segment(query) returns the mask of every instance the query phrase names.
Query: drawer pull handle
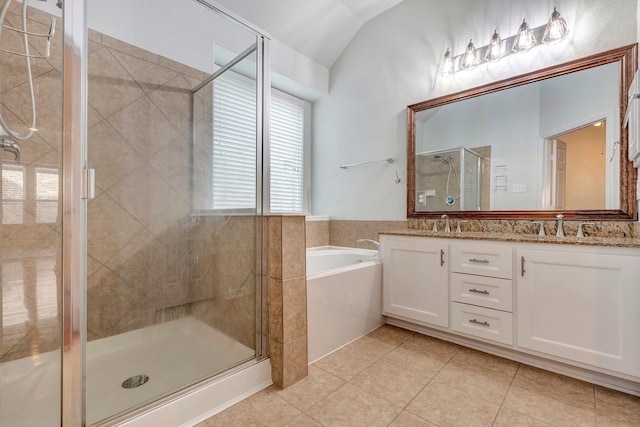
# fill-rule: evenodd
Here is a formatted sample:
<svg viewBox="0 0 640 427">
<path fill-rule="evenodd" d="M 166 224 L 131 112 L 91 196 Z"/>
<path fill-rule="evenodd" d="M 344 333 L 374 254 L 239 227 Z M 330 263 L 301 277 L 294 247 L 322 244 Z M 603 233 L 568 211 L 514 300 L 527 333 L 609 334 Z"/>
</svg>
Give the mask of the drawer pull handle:
<svg viewBox="0 0 640 427">
<path fill-rule="evenodd" d="M 490 327 L 490 324 L 487 322 L 486 321 L 482 322 L 475 319 L 471 319 L 470 321 L 469 319 L 469 323 L 472 323 L 477 324 L 483 326 Z"/>
<path fill-rule="evenodd" d="M 444 266 L 445 261 L 444 260 L 444 252 L 445 254 L 444 250 L 441 250 L 440 253 L 440 265 L 443 266 Z"/>
<path fill-rule="evenodd" d="M 491 262 L 488 260 L 481 260 L 473 258 L 474 259 L 469 259 L 470 262 L 479 263 L 488 264 Z"/>
<path fill-rule="evenodd" d="M 521 276 L 524 277 L 525 273 L 525 258 L 523 255 L 521 258 Z"/>
<path fill-rule="evenodd" d="M 488 295 L 490 294 L 490 292 L 485 290 L 478 290 L 474 288 L 475 289 L 469 289 L 469 292 L 481 294 Z"/>
</svg>

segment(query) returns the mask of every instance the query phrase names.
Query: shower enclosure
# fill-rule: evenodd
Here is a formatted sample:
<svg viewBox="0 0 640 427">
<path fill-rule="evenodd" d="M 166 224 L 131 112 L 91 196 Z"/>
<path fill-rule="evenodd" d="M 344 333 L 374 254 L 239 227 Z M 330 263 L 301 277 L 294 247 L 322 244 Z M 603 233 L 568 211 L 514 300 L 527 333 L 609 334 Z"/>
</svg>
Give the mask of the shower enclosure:
<svg viewBox="0 0 640 427">
<path fill-rule="evenodd" d="M 122 422 L 134 411 L 140 413 L 229 372 L 265 358 L 262 308 L 262 156 L 269 101 L 268 39 L 260 31 L 203 0 L 89 1 L 30 1 L 26 18 L 29 33 L 48 33 L 53 17 L 58 25 L 46 56 L 46 40 L 30 37 L 26 44 L 21 30 L 23 5 L 11 1 L 0 34 L 0 92 L 3 117 L 9 127 L 34 134 L 19 142 L 20 158 L 13 149 L 2 154 L 2 282 L 0 328 L 0 426 L 75 426 Z M 37 121 L 32 126 L 25 56 L 25 45 L 29 50 Z"/>
<path fill-rule="evenodd" d="M 483 156 L 471 149 L 462 147 L 458 148 L 422 152 L 416 155 L 416 211 L 463 211 L 483 209 L 483 196 L 484 184 L 483 180 L 484 162 Z"/>
</svg>

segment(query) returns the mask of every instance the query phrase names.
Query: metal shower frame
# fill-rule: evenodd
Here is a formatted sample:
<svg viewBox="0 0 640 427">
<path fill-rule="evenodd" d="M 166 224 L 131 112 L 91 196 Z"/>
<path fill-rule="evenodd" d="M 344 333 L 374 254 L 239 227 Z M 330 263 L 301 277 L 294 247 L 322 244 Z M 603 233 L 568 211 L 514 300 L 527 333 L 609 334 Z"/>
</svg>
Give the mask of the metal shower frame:
<svg viewBox="0 0 640 427">
<path fill-rule="evenodd" d="M 87 159 L 87 58 L 88 54 L 87 29 L 87 0 L 65 0 L 62 9 L 63 31 L 63 131 L 62 199 L 63 236 L 62 255 L 62 336 L 61 361 L 61 425 L 68 427 L 85 426 L 85 385 L 86 303 L 87 203 L 90 192 L 91 173 Z M 270 100 L 270 87 L 269 34 L 225 9 L 207 0 L 193 0 L 210 10 L 235 22 L 253 33 L 256 37 L 258 95 L 257 100 L 257 149 L 256 216 L 261 219 L 263 214 L 262 197 L 264 186 L 268 184 L 268 119 Z M 266 357 L 266 344 L 262 327 L 265 318 L 263 298 L 259 298 L 263 302 L 257 307 L 256 354 L 258 360 Z M 263 272 L 257 278 L 257 290 L 260 296 L 264 295 L 264 285 L 263 280 L 265 259 L 263 221 L 259 220 L 258 254 Z M 147 411 L 164 405 L 168 402 L 164 398 L 136 412 Z M 196 385 L 176 394 L 173 398 L 207 385 L 209 380 L 205 380 Z"/>
</svg>

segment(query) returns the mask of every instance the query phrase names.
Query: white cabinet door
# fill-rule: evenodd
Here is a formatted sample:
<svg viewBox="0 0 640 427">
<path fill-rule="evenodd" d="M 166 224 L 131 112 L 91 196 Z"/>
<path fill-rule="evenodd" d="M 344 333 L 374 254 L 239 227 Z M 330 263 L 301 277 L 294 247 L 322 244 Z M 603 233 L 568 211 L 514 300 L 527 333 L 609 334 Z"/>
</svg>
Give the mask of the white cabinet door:
<svg viewBox="0 0 640 427">
<path fill-rule="evenodd" d="M 584 253 L 559 250 L 541 250 L 517 249 L 518 271 L 517 278 L 517 346 L 633 376 L 640 377 L 640 280 L 640 256 L 607 255 L 604 248 L 598 253 Z"/>
<path fill-rule="evenodd" d="M 383 314 L 393 317 L 397 317 L 422 323 L 448 327 L 449 288 L 448 283 L 447 246 L 445 241 L 434 239 L 414 237 L 383 235 L 380 237 L 383 268 Z"/>
</svg>

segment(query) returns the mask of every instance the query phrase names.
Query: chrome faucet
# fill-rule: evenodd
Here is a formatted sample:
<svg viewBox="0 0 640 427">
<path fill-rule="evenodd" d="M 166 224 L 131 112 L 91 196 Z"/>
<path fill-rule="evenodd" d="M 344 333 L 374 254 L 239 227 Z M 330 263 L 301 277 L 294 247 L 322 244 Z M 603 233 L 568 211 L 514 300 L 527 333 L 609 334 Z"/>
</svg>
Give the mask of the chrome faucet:
<svg viewBox="0 0 640 427">
<path fill-rule="evenodd" d="M 21 150 L 19 144 L 15 141 L 8 138 L 4 138 L 0 139 L 0 148 L 1 148 L 5 151 L 7 151 L 13 153 L 15 157 L 14 160 L 16 161 L 20 161 L 20 152 Z"/>
<path fill-rule="evenodd" d="M 557 216 L 556 214 L 557 224 L 557 230 L 556 237 L 563 237 L 565 236 L 563 228 L 563 216 L 562 214 L 558 214 Z"/>
<path fill-rule="evenodd" d="M 445 233 L 449 233 L 451 232 L 449 219 L 448 215 L 444 214 L 440 218 L 445 220 Z"/>
<path fill-rule="evenodd" d="M 364 243 L 367 242 L 373 244 L 379 252 L 380 250 L 380 243 L 374 240 L 370 239 L 359 239 L 355 242 L 358 244 Z"/>
</svg>

